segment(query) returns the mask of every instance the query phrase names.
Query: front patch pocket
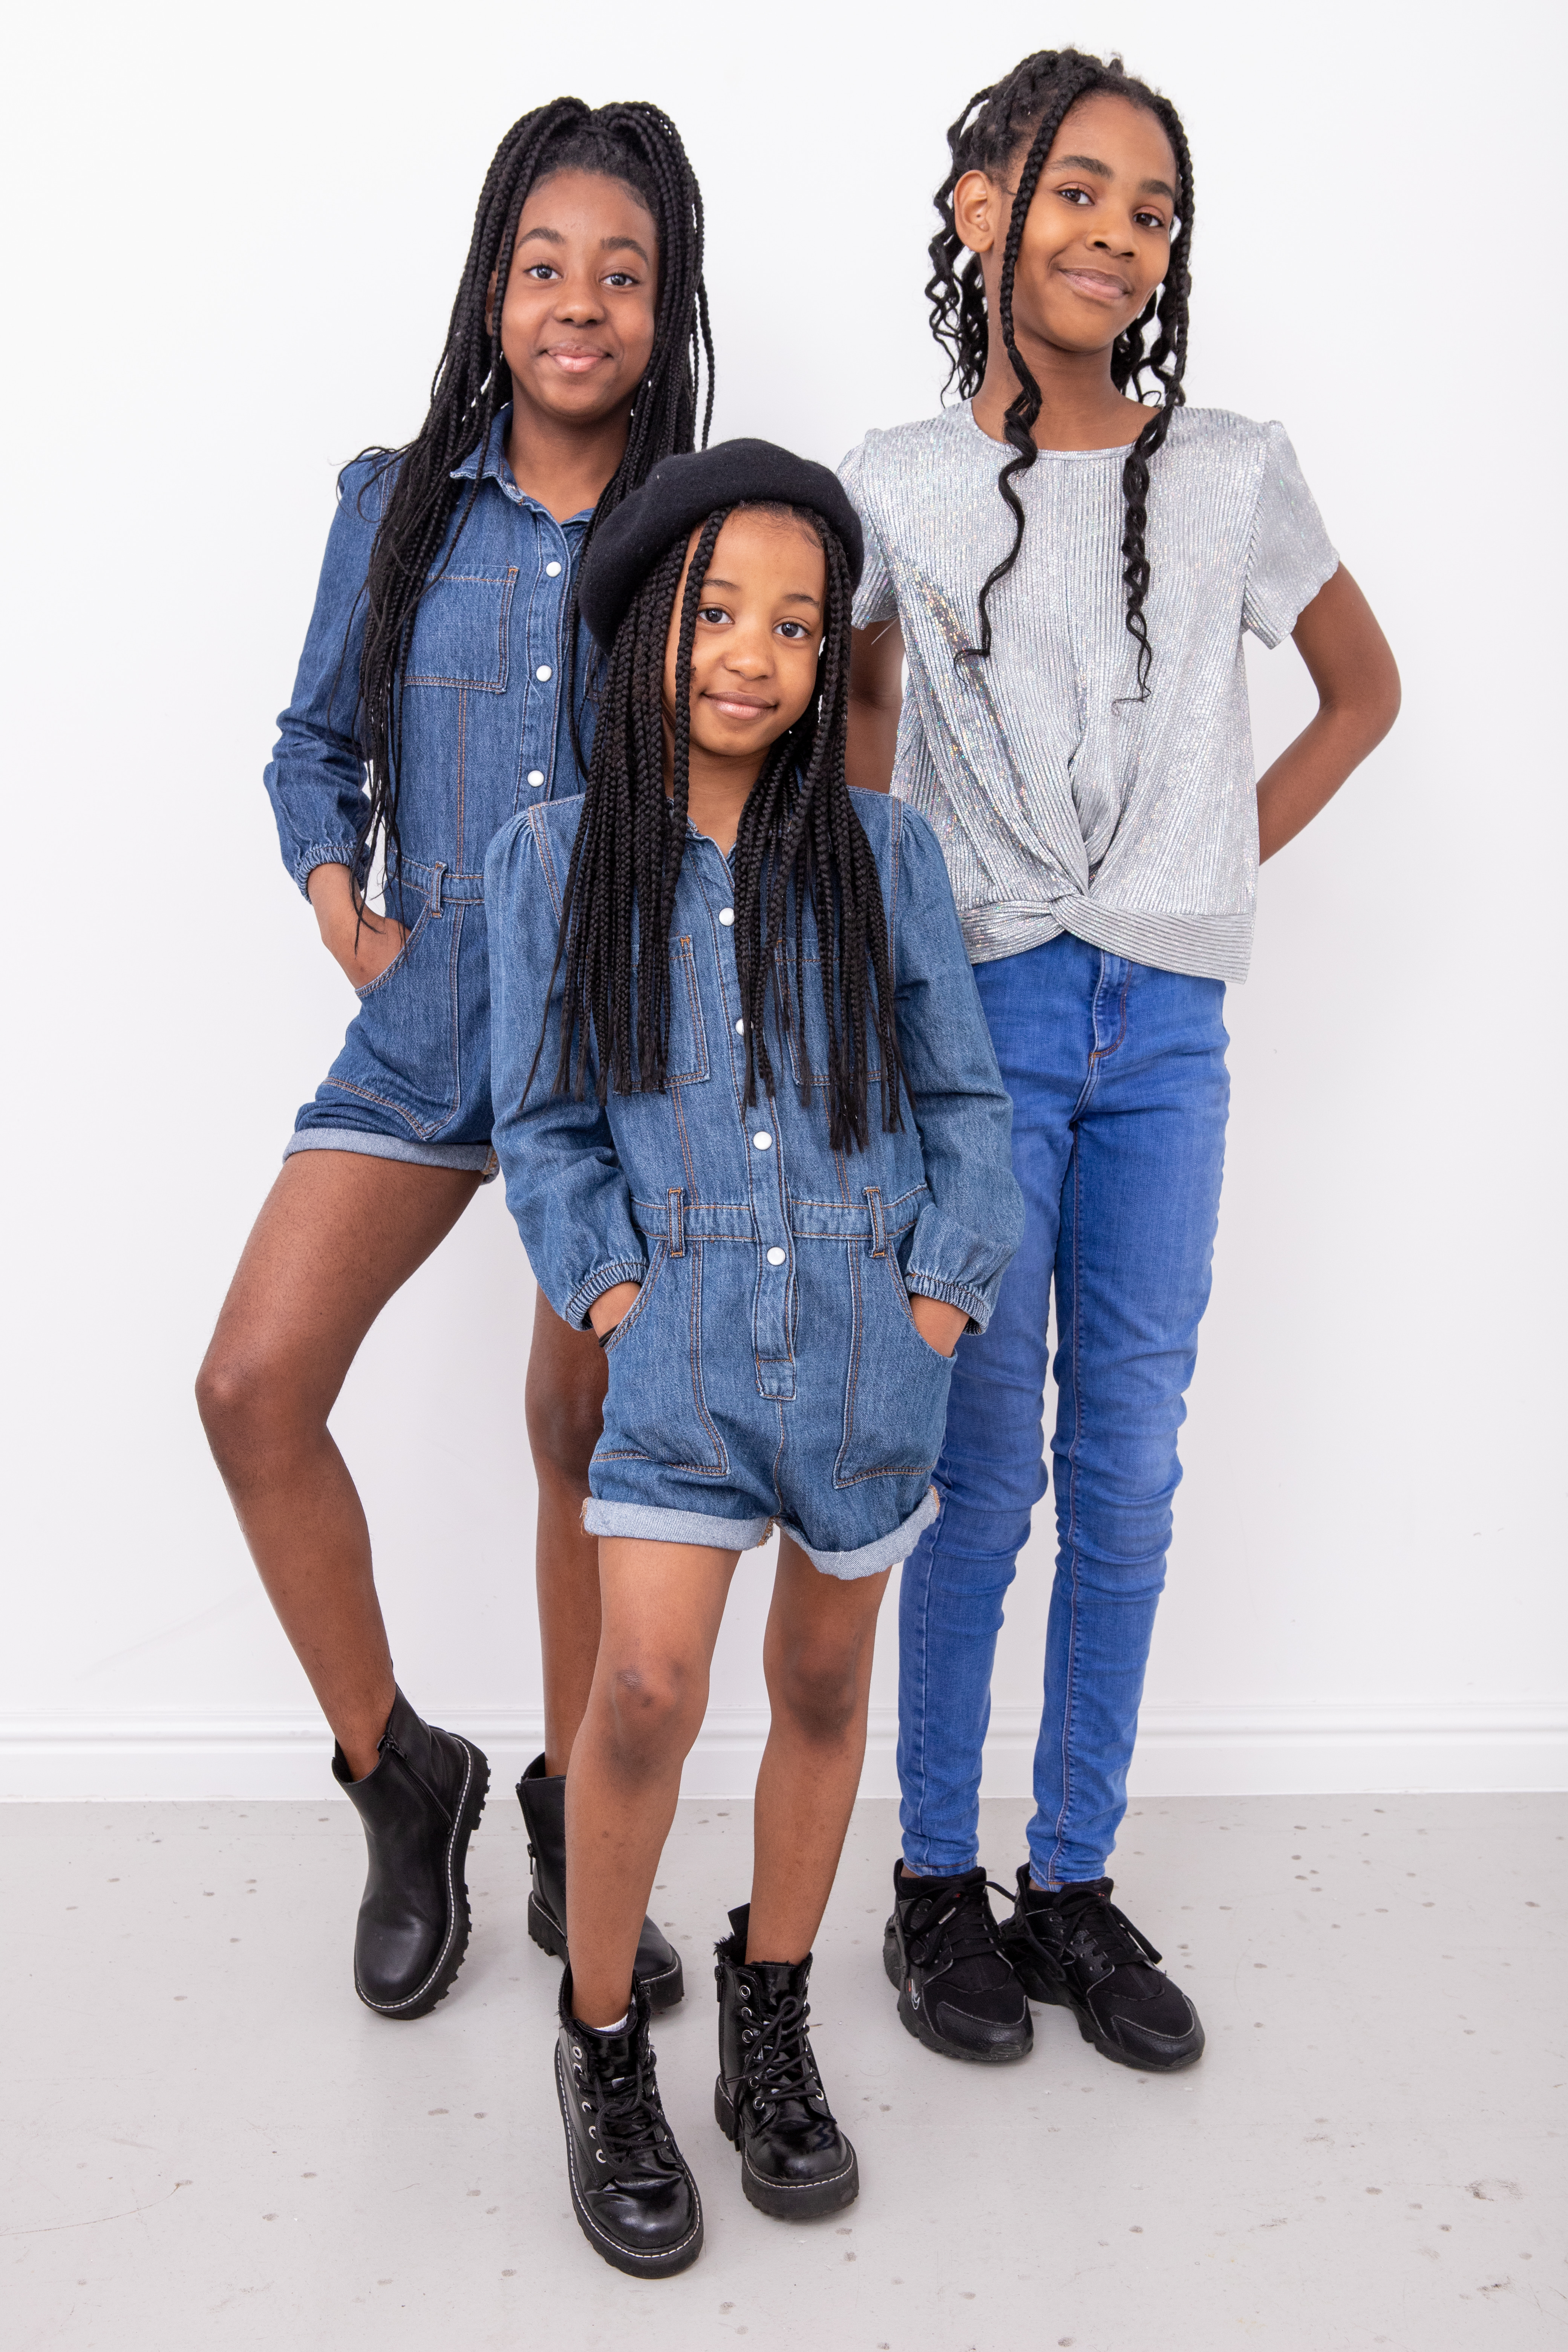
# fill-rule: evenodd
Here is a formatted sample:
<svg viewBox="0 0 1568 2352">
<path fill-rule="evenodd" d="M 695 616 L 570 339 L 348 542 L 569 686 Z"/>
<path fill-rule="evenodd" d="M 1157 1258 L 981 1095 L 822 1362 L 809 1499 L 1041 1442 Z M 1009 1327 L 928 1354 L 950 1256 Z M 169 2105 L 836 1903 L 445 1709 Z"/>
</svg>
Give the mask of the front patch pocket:
<svg viewBox="0 0 1568 2352">
<path fill-rule="evenodd" d="M 602 1438 L 594 1460 L 647 1460 L 663 1466 L 715 1477 L 728 1474 L 729 1458 L 709 1412 L 703 1391 L 700 1336 L 703 1245 L 689 1245 L 676 1256 L 663 1241 L 657 1243 L 637 1301 L 616 1328 L 605 1348 L 610 1377 Z"/>
<path fill-rule="evenodd" d="M 397 958 L 360 992 L 361 1012 L 349 1027 L 342 1048 L 328 1075 L 328 1084 L 395 1112 L 421 1141 L 430 1139 L 454 1116 L 460 1095 L 458 974 L 464 906 L 450 906 L 437 920 L 425 903 Z"/>
<path fill-rule="evenodd" d="M 952 1362 L 926 1342 L 915 1326 L 894 1254 L 873 1255 L 861 1242 L 846 1244 L 853 1313 L 845 1388 L 842 1441 L 835 1470 L 835 1485 L 844 1487 L 875 1476 L 930 1476 L 940 1453 L 945 1423 Z"/>
<path fill-rule="evenodd" d="M 507 683 L 510 608 L 518 575 L 514 566 L 502 576 L 446 575 L 428 583 L 420 603 L 414 632 L 406 683 L 411 686 L 441 686 L 504 694 Z"/>
<path fill-rule="evenodd" d="M 788 1034 L 791 1067 L 795 1085 L 826 1086 L 829 1077 L 828 1024 L 823 992 L 823 964 L 820 957 L 808 953 L 797 966 L 795 955 L 781 950 L 776 958 L 775 984 L 779 1017 L 782 1023 L 783 990 L 787 985 L 795 1014 Z M 867 1075 L 868 1086 L 881 1083 L 879 1043 L 870 1019 L 872 984 L 868 977 L 868 1049 L 871 1060 Z"/>
</svg>

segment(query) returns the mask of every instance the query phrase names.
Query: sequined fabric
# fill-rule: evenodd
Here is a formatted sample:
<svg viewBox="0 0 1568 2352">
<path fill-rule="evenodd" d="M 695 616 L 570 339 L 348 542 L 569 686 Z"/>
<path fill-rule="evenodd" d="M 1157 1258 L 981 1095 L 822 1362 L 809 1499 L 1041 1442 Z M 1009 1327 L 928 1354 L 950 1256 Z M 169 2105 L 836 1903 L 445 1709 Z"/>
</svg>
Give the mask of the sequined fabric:
<svg viewBox="0 0 1568 2352">
<path fill-rule="evenodd" d="M 1145 610 L 1153 656 L 1148 699 L 1141 703 L 1121 579 L 1122 451 L 1046 452 L 1015 482 L 1028 519 L 1018 564 L 991 597 L 994 648 L 989 660 L 959 665 L 953 656 L 975 636 L 977 591 L 1010 543 L 1012 524 L 995 485 L 1006 450 L 979 429 L 967 404 L 867 437 L 838 469 L 866 528 L 866 569 L 854 607 L 857 626 L 900 619 L 909 664 L 892 789 L 929 818 L 944 850 L 972 962 L 1005 957 L 1068 930 L 1094 947 L 1174 971 L 1236 982 L 1247 977 L 1258 862 L 1255 777 L 1242 643 L 1244 630 L 1273 647 L 1338 562 L 1284 428 L 1216 410 L 1180 410 L 1152 468 L 1146 542 L 1152 577 Z"/>
</svg>

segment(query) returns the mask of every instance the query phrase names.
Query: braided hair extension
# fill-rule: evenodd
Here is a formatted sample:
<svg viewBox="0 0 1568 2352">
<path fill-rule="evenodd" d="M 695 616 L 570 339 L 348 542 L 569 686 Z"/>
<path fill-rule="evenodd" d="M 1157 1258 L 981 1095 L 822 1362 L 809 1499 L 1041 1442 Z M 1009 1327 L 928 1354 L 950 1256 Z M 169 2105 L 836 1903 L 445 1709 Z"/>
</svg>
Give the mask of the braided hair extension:
<svg viewBox="0 0 1568 2352">
<path fill-rule="evenodd" d="M 768 973 L 773 971 L 777 1031 L 801 1038 L 803 1018 L 790 985 L 787 950 L 793 934 L 795 975 L 805 985 L 805 903 L 814 910 L 827 1036 L 826 1105 L 834 1150 L 865 1149 L 868 1139 L 868 1070 L 879 1054 L 883 1129 L 901 1129 L 900 1079 L 886 912 L 874 854 L 849 796 L 845 766 L 852 593 L 847 562 L 838 538 L 808 510 L 760 504 L 757 510 L 790 517 L 812 531 L 825 551 L 826 582 L 824 640 L 812 706 L 768 751 L 742 813 L 732 857 L 735 952 L 746 1039 L 745 1104 L 775 1084 L 765 1024 Z M 584 1095 L 591 1040 L 596 1045 L 596 1095 L 665 1089 L 669 1040 L 670 925 L 687 837 L 692 646 L 707 571 L 729 509 L 713 512 L 701 527 L 682 597 L 677 646 L 671 789 L 666 793 L 663 689 L 667 642 L 686 551 L 677 544 L 644 582 L 619 628 L 610 657 L 563 902 L 554 968 L 565 975 L 556 1091 Z M 809 1108 L 815 1092 L 805 1049 L 797 1052 L 801 1100 Z"/>
<path fill-rule="evenodd" d="M 980 643 L 963 650 L 959 660 L 985 658 L 993 648 L 990 594 L 1017 562 L 1026 519 L 1013 479 L 1037 461 L 1033 430 L 1043 403 L 1040 389 L 1016 345 L 1012 306 L 1015 272 L 1025 224 L 1041 173 L 1064 119 L 1074 104 L 1094 92 L 1118 96 L 1154 115 L 1167 133 L 1177 164 L 1179 217 L 1163 285 L 1112 346 L 1110 374 L 1116 390 L 1143 398 L 1142 376 L 1152 374 L 1161 398 L 1122 464 L 1124 525 L 1121 545 L 1128 631 L 1137 645 L 1138 700 L 1146 700 L 1152 657 L 1144 610 L 1151 578 L 1145 535 L 1151 461 L 1166 439 L 1173 413 L 1184 400 L 1193 205 L 1193 169 L 1184 127 L 1170 101 L 1125 72 L 1119 57 L 1105 60 L 1070 49 L 1032 53 L 998 84 L 975 92 L 947 132 L 952 167 L 934 201 L 942 225 L 928 248 L 933 271 L 926 288 L 933 334 L 951 358 L 948 379 L 966 399 L 979 390 L 985 372 L 989 332 L 980 256 L 973 254 L 964 266 L 952 201 L 960 176 L 973 169 L 1001 182 L 1026 138 L 1003 257 L 997 304 L 1002 339 L 1021 390 L 1005 412 L 1005 436 L 1016 453 L 1000 469 L 997 488 L 1014 520 L 1013 545 L 984 583 L 979 597 Z M 1145 354 L 1144 330 L 1158 321 L 1152 350 Z"/>
<path fill-rule="evenodd" d="M 524 114 L 502 139 L 487 175 L 425 423 L 406 447 L 362 452 L 380 461 L 372 480 L 397 468 L 373 544 L 365 586 L 366 623 L 360 666 L 358 726 L 367 770 L 368 803 L 357 847 L 356 875 L 367 877 L 378 838 L 394 867 L 398 858 L 399 765 L 404 687 L 417 612 L 454 515 L 466 497 L 452 549 L 479 497 L 481 481 L 453 481 L 453 470 L 487 444 L 496 416 L 512 394 L 501 342 L 501 316 L 521 211 L 531 189 L 556 172 L 575 169 L 620 180 L 648 207 L 658 234 L 658 287 L 652 357 L 634 399 L 626 453 L 595 508 L 583 544 L 662 457 L 695 446 L 700 384 L 707 379 L 700 436 L 706 446 L 713 403 L 713 352 L 702 267 L 704 223 L 700 193 L 675 125 L 657 106 L 640 101 L 610 103 L 595 110 L 567 96 Z M 563 629 L 572 652 L 567 698 L 575 742 L 577 604 L 574 574 Z"/>
</svg>

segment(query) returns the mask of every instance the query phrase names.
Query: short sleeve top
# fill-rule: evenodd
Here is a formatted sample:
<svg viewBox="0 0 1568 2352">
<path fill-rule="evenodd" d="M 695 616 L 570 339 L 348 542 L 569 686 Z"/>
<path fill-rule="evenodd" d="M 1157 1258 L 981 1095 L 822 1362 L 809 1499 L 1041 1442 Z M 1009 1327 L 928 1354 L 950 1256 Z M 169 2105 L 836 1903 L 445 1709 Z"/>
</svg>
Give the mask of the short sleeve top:
<svg viewBox="0 0 1568 2352">
<path fill-rule="evenodd" d="M 1065 929 L 1110 951 L 1169 970 L 1235 981 L 1247 976 L 1258 861 L 1255 781 L 1242 639 L 1247 630 L 1272 647 L 1285 636 L 1339 562 L 1283 427 L 1216 410 L 1180 409 L 1152 465 L 1145 542 L 1152 574 L 1144 612 L 1153 656 L 1147 698 L 1141 700 L 1122 579 L 1123 451 L 1045 452 L 1015 482 L 1026 519 L 1020 558 L 990 599 L 994 649 L 987 661 L 955 659 L 976 637 L 978 588 L 1011 543 L 1012 520 L 995 486 L 1007 450 L 979 429 L 966 403 L 926 420 L 868 435 L 838 470 L 866 529 L 866 564 L 853 614 L 858 627 L 900 620 L 909 667 L 892 788 L 929 817 L 943 848 L 973 962 L 1018 952 Z"/>
</svg>

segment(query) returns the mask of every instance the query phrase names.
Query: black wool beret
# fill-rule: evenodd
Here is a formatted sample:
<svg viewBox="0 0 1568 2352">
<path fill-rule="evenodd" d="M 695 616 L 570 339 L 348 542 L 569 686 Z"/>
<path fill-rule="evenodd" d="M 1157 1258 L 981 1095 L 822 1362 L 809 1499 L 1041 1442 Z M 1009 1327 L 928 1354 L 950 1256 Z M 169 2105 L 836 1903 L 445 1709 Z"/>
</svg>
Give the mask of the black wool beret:
<svg viewBox="0 0 1568 2352">
<path fill-rule="evenodd" d="M 774 502 L 806 509 L 818 517 L 842 543 L 853 585 L 858 583 L 863 562 L 863 532 L 853 507 L 836 476 L 827 468 L 762 439 L 740 438 L 698 452 L 665 457 L 594 535 L 579 581 L 579 607 L 597 642 L 607 650 L 639 587 L 668 550 L 716 510 L 751 502 Z"/>
</svg>

